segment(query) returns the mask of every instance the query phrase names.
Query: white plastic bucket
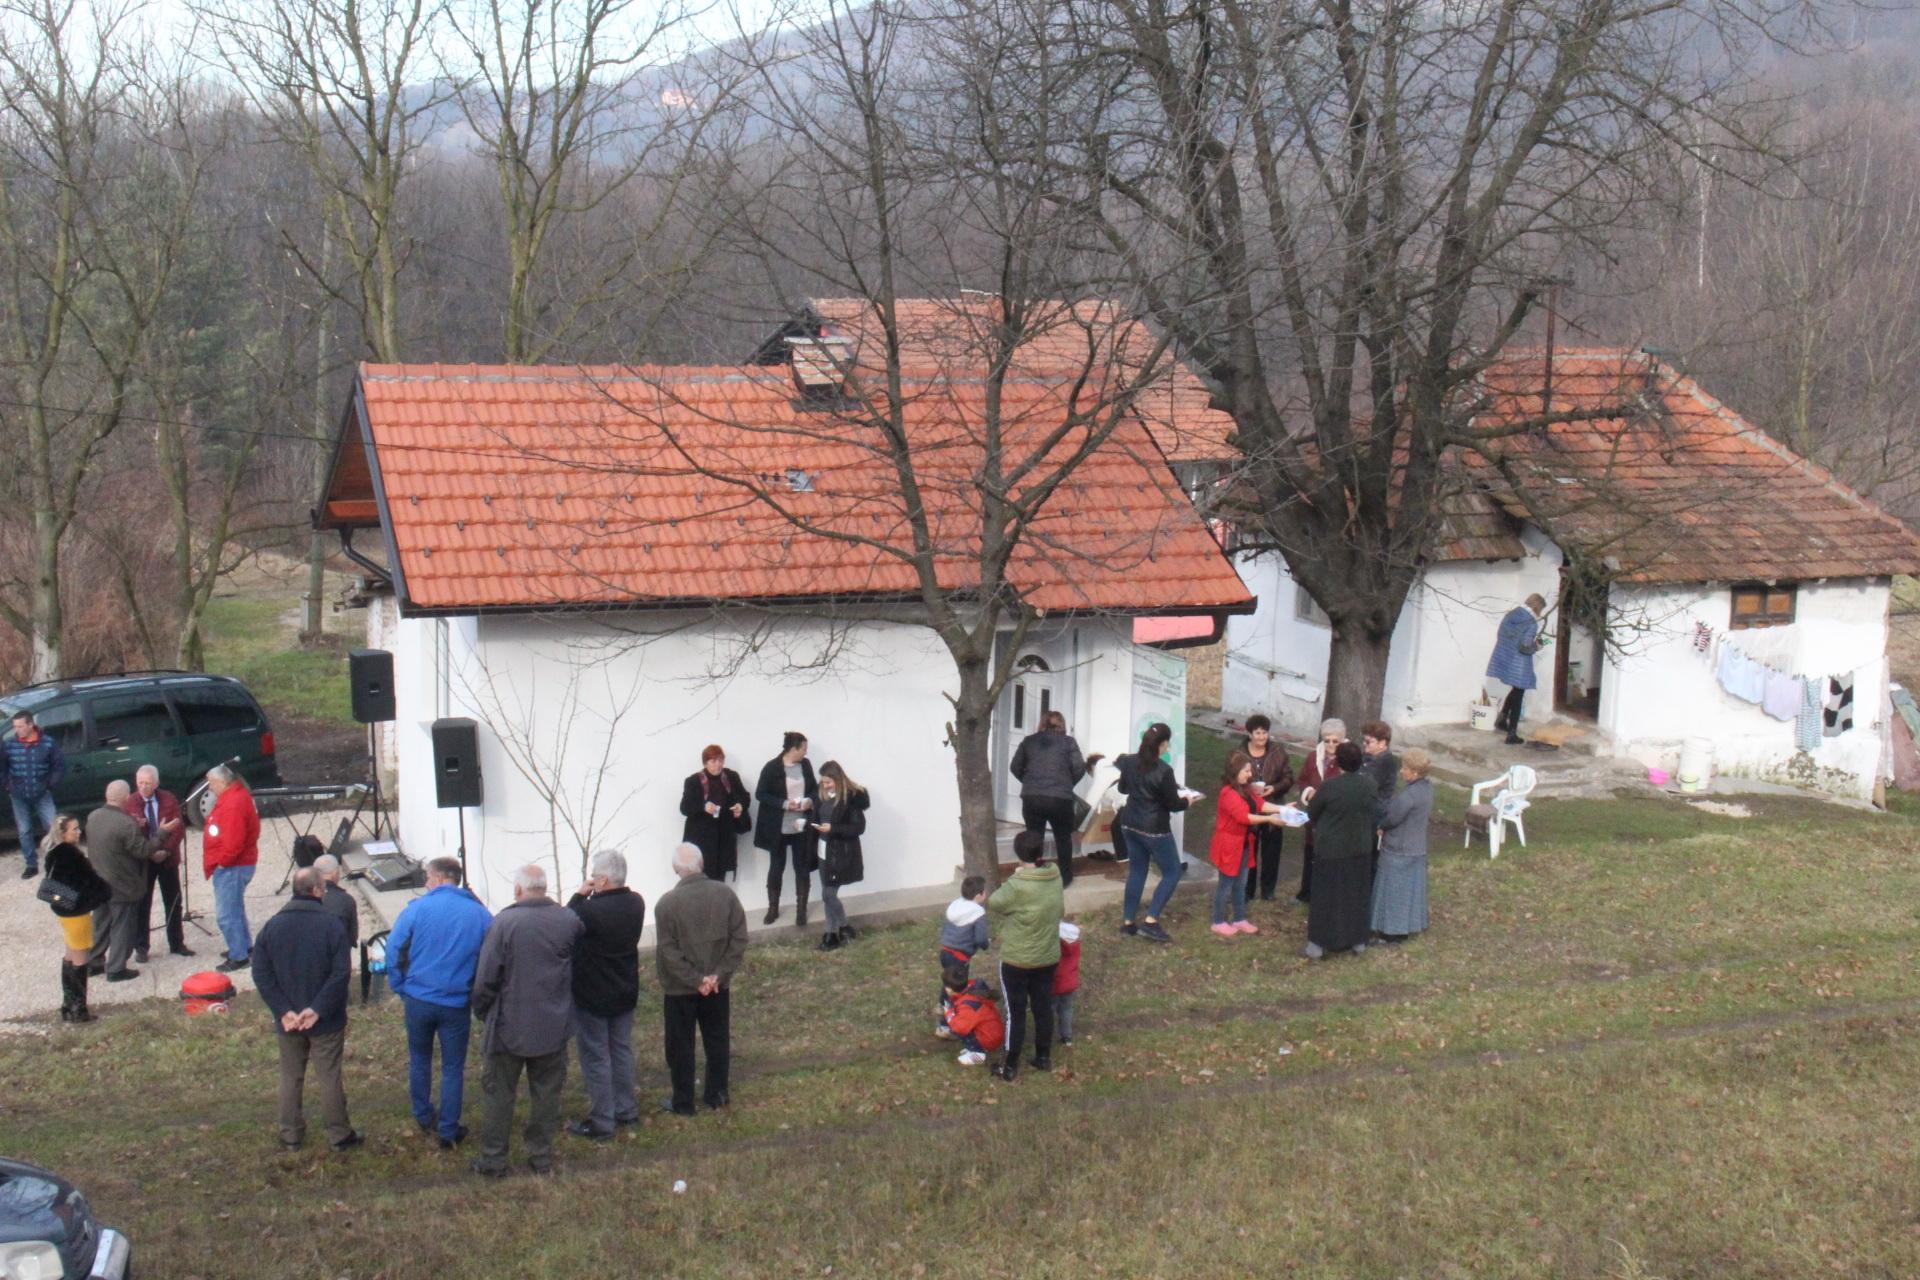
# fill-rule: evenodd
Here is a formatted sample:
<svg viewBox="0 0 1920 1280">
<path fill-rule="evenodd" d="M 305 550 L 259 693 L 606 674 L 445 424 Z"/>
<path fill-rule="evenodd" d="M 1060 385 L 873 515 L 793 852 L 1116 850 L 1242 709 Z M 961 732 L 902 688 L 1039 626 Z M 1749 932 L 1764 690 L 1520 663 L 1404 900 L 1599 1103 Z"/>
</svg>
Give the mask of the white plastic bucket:
<svg viewBox="0 0 1920 1280">
<path fill-rule="evenodd" d="M 1497 709 L 1489 705 L 1481 704 L 1470 704 L 1470 727 L 1475 730 L 1492 732 Z"/>
<path fill-rule="evenodd" d="M 1706 789 L 1711 782 L 1713 767 L 1713 745 L 1710 739 L 1699 737 L 1691 737 L 1684 740 L 1677 772 L 1680 788 L 1684 791 L 1698 791 Z"/>
</svg>

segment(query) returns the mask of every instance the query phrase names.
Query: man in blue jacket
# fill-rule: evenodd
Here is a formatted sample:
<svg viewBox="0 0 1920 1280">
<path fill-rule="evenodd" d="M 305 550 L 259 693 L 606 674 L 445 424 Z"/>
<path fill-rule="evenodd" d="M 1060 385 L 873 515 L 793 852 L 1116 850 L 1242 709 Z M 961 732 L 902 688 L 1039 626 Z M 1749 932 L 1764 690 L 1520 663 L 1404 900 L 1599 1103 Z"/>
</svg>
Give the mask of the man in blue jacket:
<svg viewBox="0 0 1920 1280">
<path fill-rule="evenodd" d="M 426 892 L 402 910 L 387 941 L 388 987 L 403 999 L 409 1052 L 410 1099 L 415 1121 L 424 1132 L 437 1135 L 442 1150 L 450 1150 L 466 1137 L 469 1129 L 461 1123 L 464 1072 L 470 1029 L 470 1001 L 478 956 L 492 918 L 487 908 L 461 884 L 461 866 L 457 859 L 439 856 L 426 864 Z M 437 1114 L 431 1099 L 433 1047 L 438 1037 L 441 1055 L 441 1097 Z"/>
<path fill-rule="evenodd" d="M 51 828 L 56 814 L 53 791 L 64 778 L 67 767 L 63 754 L 54 739 L 40 732 L 31 712 L 23 709 L 12 715 L 13 736 L 0 743 L 0 785 L 4 785 L 10 794 L 16 830 L 26 863 L 21 878 L 31 879 L 38 875 L 39 844 Z"/>
<path fill-rule="evenodd" d="M 257 990 L 275 1019 L 280 1058 L 279 1139 L 285 1149 L 299 1148 L 305 1136 L 303 1093 L 307 1066 L 312 1063 L 330 1146 L 338 1152 L 362 1145 L 364 1137 L 350 1126 L 342 1076 L 347 1010 L 349 963 L 344 927 L 322 906 L 319 874 L 309 867 L 294 871 L 290 901 L 259 931 L 251 957 Z"/>
</svg>

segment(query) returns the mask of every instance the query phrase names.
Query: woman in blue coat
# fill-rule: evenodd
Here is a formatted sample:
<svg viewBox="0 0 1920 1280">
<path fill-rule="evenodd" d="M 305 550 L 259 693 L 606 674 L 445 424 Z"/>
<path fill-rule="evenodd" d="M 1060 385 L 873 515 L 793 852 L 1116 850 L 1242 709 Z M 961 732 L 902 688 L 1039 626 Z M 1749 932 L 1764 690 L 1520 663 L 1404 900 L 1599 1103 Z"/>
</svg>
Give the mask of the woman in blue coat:
<svg viewBox="0 0 1920 1280">
<path fill-rule="evenodd" d="M 1506 730 L 1508 745 L 1523 742 L 1518 733 L 1523 699 L 1526 692 L 1536 687 L 1533 656 L 1542 645 L 1541 622 L 1546 606 L 1544 598 L 1537 593 L 1528 596 L 1525 604 L 1508 612 L 1500 623 L 1495 646 L 1486 670 L 1487 676 L 1505 683 L 1510 688 L 1495 722 L 1495 728 Z"/>
</svg>

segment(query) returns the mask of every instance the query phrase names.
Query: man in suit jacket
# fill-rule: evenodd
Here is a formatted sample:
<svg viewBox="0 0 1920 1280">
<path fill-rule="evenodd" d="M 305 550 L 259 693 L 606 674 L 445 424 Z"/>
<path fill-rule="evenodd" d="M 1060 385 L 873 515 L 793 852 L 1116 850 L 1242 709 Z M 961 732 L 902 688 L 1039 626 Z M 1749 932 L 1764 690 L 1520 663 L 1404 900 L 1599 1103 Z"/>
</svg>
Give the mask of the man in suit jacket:
<svg viewBox="0 0 1920 1280">
<path fill-rule="evenodd" d="M 137 912 L 149 884 L 147 868 L 161 844 L 148 838 L 137 821 L 127 814 L 124 807 L 131 792 L 126 781 L 117 779 L 107 785 L 103 804 L 89 815 L 84 826 L 89 859 L 113 892 L 109 904 L 96 914 L 96 960 L 104 954 L 104 971 L 109 982 L 125 981 L 138 976 L 139 970 L 128 967 L 128 959 L 141 937 Z"/>
<path fill-rule="evenodd" d="M 137 821 L 148 840 L 158 840 L 165 856 L 147 863 L 147 886 L 137 912 L 135 962 L 143 965 L 149 961 L 151 908 L 156 884 L 161 896 L 169 951 L 175 955 L 190 957 L 196 954 L 185 945 L 181 871 L 185 826 L 179 802 L 173 793 L 161 788 L 158 768 L 146 763 L 136 772 L 135 789 L 124 805 L 125 811 Z"/>
</svg>

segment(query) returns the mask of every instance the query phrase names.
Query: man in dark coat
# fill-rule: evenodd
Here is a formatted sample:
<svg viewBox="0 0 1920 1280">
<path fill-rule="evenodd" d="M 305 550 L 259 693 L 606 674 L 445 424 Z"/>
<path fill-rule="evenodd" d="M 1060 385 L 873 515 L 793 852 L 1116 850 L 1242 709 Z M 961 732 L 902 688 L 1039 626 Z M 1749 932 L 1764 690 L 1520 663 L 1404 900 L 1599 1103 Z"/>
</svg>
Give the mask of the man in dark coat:
<svg viewBox="0 0 1920 1280">
<path fill-rule="evenodd" d="M 694 1116 L 695 1036 L 696 1027 L 706 1055 L 705 1104 L 715 1110 L 729 1102 L 730 1032 L 730 978 L 742 962 L 747 944 L 746 917 L 737 897 L 725 884 L 705 878 L 699 850 L 688 843 L 676 848 L 672 865 L 679 882 L 656 905 L 656 965 L 663 995 L 665 1054 L 672 1084 L 672 1096 L 663 1102 L 662 1108 L 676 1115 Z"/>
<path fill-rule="evenodd" d="M 1054 836 L 1056 862 L 1060 870 L 1063 887 L 1072 883 L 1073 832 L 1075 824 L 1075 786 L 1102 757 L 1099 753 L 1084 757 L 1076 740 L 1068 734 L 1064 714 L 1050 709 L 1042 718 L 1040 728 L 1019 743 L 1009 765 L 1009 771 L 1021 784 L 1022 819 L 1027 832 L 1043 832 L 1050 827 Z"/>
<path fill-rule="evenodd" d="M 139 823 L 148 840 L 159 840 L 165 856 L 148 862 L 147 888 L 139 909 L 135 963 L 146 964 L 149 958 L 151 909 L 156 885 L 162 900 L 165 933 L 170 953 L 191 958 L 195 953 L 184 944 L 184 908 L 180 870 L 186 827 L 177 797 L 160 786 L 158 767 L 148 763 L 137 770 L 134 793 L 126 800 L 125 811 Z"/>
<path fill-rule="evenodd" d="M 584 929 L 581 919 L 548 897 L 545 871 L 529 864 L 514 873 L 515 901 L 494 918 L 481 948 L 472 995 L 472 1011 L 483 1021 L 484 1101 L 481 1151 L 470 1167 L 485 1177 L 506 1175 L 512 1115 L 521 1072 L 528 1078 L 530 1114 L 525 1134 L 529 1164 L 536 1174 L 553 1171 L 553 1142 L 558 1130 L 573 1009 L 572 968 L 574 953 Z"/>
<path fill-rule="evenodd" d="M 594 853 L 588 881 L 567 905 L 585 927 L 575 952 L 572 981 L 577 1049 L 589 1104 L 588 1115 L 568 1127 L 572 1134 L 600 1142 L 612 1138 L 616 1125 L 635 1124 L 639 1118 L 635 1090 L 632 1027 L 640 989 L 638 948 L 647 913 L 643 897 L 626 886 L 627 870 L 624 855 L 612 849 Z"/>
<path fill-rule="evenodd" d="M 344 929 L 321 905 L 319 875 L 310 867 L 294 871 L 290 902 L 265 924 L 255 939 L 251 967 L 259 993 L 277 1022 L 280 1070 L 278 1120 L 280 1143 L 289 1150 L 301 1146 L 305 1132 L 303 1096 L 306 1071 L 311 1062 L 321 1098 L 322 1115 L 331 1148 L 340 1152 L 361 1145 L 365 1137 L 350 1126 L 343 1084 L 342 1065 L 347 1017 L 349 967 Z"/>
<path fill-rule="evenodd" d="M 135 948 L 145 941 L 138 912 L 149 885 L 147 868 L 162 845 L 158 839 L 149 839 L 138 822 L 124 811 L 131 790 L 126 782 L 117 779 L 107 785 L 103 805 L 92 812 L 85 821 L 85 837 L 90 860 L 112 889 L 112 900 L 96 914 L 95 959 L 104 959 L 104 971 L 109 982 L 126 981 L 138 976 L 140 971 L 127 965 Z"/>
<path fill-rule="evenodd" d="M 343 870 L 338 858 L 324 853 L 312 863 L 313 867 L 319 872 L 323 889 L 322 898 L 323 907 L 341 922 L 346 934 L 350 960 L 359 940 L 359 903 L 355 896 L 344 888 L 341 882 Z"/>
</svg>

